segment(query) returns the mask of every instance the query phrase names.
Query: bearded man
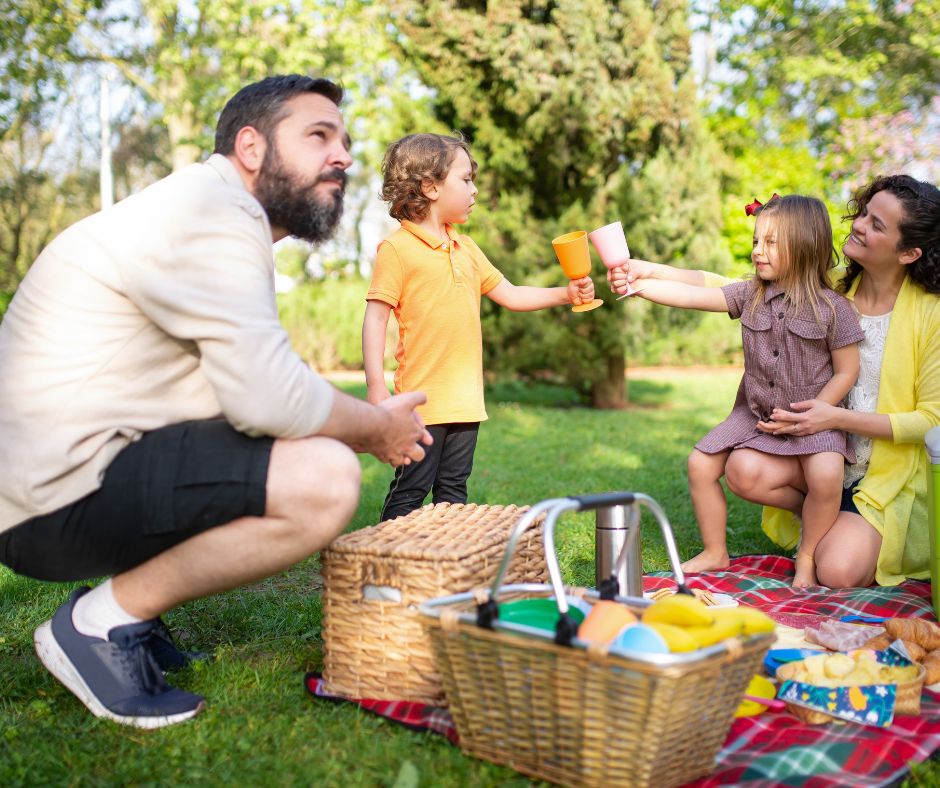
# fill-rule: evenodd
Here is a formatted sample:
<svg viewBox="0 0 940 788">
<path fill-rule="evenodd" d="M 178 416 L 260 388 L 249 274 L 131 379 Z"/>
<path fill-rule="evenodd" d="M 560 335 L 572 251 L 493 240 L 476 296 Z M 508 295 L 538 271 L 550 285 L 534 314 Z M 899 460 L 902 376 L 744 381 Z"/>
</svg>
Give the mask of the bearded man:
<svg viewBox="0 0 940 788">
<path fill-rule="evenodd" d="M 200 712 L 205 699 L 166 685 L 162 672 L 186 664 L 190 656 L 177 650 L 159 616 L 175 606 L 280 572 L 328 545 L 352 518 L 358 504 L 360 469 L 354 451 L 366 451 L 395 466 L 421 460 L 430 438 L 414 411 L 425 395 L 404 394 L 374 406 L 333 389 L 293 352 L 275 309 L 273 242 L 292 234 L 316 243 L 330 237 L 341 217 L 350 145 L 339 107 L 343 91 L 328 80 L 279 75 L 245 87 L 228 102 L 218 121 L 215 154 L 68 228 L 45 249 L 26 275 L 0 327 L 0 563 L 31 578 L 61 582 L 111 576 L 93 589 L 79 588 L 34 635 L 41 663 L 97 716 L 148 729 L 187 720 Z"/>
</svg>

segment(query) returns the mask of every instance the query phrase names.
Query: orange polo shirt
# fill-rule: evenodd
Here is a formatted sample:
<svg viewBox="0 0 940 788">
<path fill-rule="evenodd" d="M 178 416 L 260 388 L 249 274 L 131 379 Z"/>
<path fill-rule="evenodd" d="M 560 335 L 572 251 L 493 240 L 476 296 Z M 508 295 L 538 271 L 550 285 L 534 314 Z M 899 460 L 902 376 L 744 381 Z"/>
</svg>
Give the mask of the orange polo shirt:
<svg viewBox="0 0 940 788">
<path fill-rule="evenodd" d="M 484 421 L 487 417 L 484 405 L 480 311 L 480 299 L 504 278 L 468 236 L 458 234 L 451 225 L 447 225 L 448 240 L 444 241 L 411 222 L 404 219 L 401 228 L 379 244 L 367 300 L 377 300 L 391 305 L 399 327 L 399 340 L 395 355 L 398 365 L 394 378 L 395 392 L 424 391 L 429 401 L 417 410 L 427 425 L 434 424 Z"/>
</svg>

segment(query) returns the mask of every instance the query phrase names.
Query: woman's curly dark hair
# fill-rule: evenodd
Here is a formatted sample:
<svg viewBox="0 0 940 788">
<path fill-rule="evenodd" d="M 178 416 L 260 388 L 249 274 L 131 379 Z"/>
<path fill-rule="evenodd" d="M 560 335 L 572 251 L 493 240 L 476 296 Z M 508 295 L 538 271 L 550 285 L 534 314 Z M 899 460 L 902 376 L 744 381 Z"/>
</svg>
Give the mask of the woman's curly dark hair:
<svg viewBox="0 0 940 788">
<path fill-rule="evenodd" d="M 848 214 L 842 218 L 853 221 L 864 213 L 869 202 L 879 191 L 887 191 L 900 201 L 903 211 L 903 217 L 898 225 L 900 234 L 899 251 L 920 247 L 922 255 L 907 267 L 911 279 L 930 293 L 940 294 L 940 189 L 929 183 L 918 180 L 908 175 L 899 174 L 878 178 L 866 187 L 858 191 L 848 205 Z M 861 265 L 849 259 L 846 273 L 838 286 L 845 293 L 862 270 Z"/>
<path fill-rule="evenodd" d="M 404 137 L 391 144 L 386 151 L 382 167 L 384 177 L 380 197 L 389 204 L 389 213 L 393 218 L 420 221 L 427 217 L 430 207 L 430 201 L 425 195 L 422 187 L 429 182 L 440 183 L 445 179 L 458 150 L 464 150 L 471 161 L 471 177 L 476 177 L 477 165 L 471 154 L 468 143 L 460 136 L 453 137 L 429 133 L 421 133 Z"/>
</svg>

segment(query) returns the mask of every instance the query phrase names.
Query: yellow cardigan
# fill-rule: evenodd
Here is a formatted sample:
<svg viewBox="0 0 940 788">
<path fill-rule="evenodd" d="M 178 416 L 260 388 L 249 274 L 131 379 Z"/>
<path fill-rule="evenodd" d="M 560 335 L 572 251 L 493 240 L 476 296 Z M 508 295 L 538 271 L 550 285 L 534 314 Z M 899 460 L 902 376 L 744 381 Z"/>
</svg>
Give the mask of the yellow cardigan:
<svg viewBox="0 0 940 788">
<path fill-rule="evenodd" d="M 940 423 L 940 297 L 928 293 L 909 279 L 905 278 L 893 309 L 885 344 L 876 412 L 889 415 L 894 440 L 874 439 L 869 469 L 856 490 L 853 499 L 861 514 L 883 537 L 875 575 L 879 585 L 897 585 L 907 577 L 923 579 L 930 577 L 927 502 L 927 458 L 923 443 L 926 432 Z M 786 548 L 796 547 L 800 531 L 800 521 L 788 511 L 765 507 L 762 522 L 763 531 L 776 543 Z M 852 300 L 860 280 L 858 276 L 847 296 Z M 718 282 L 707 277 L 709 284 Z"/>
</svg>

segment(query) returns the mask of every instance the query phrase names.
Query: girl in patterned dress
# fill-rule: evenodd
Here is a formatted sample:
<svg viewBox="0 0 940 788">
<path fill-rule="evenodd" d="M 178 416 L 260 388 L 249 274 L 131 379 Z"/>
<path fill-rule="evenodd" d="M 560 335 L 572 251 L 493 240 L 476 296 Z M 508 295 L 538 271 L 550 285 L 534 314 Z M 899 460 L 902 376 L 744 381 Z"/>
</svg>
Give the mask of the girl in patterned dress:
<svg viewBox="0 0 940 788">
<path fill-rule="evenodd" d="M 703 287 L 694 272 L 659 265 L 653 278 L 643 278 L 638 295 L 656 303 L 683 308 L 725 312 L 742 323 L 745 370 L 731 414 L 697 443 L 688 461 L 690 493 L 705 549 L 682 566 L 690 573 L 726 568 L 730 562 L 726 540 L 727 503 L 720 481 L 731 452 L 745 448 L 769 455 L 786 455 L 798 458 L 808 488 L 802 507 L 802 531 L 796 558 L 795 588 L 816 585 L 813 552 L 838 517 L 845 460 L 854 463 L 855 455 L 843 431 L 827 430 L 810 435 L 773 435 L 761 430 L 776 408 L 789 408 L 790 403 L 816 399 L 836 405 L 843 400 L 859 376 L 859 342 L 865 338 L 856 315 L 848 300 L 828 287 L 828 274 L 835 264 L 831 225 L 824 204 L 815 198 L 793 195 L 775 198 L 753 211 L 757 213 L 752 252 L 755 276 L 719 288 Z M 622 292 L 626 274 L 611 272 L 611 287 Z"/>
</svg>

